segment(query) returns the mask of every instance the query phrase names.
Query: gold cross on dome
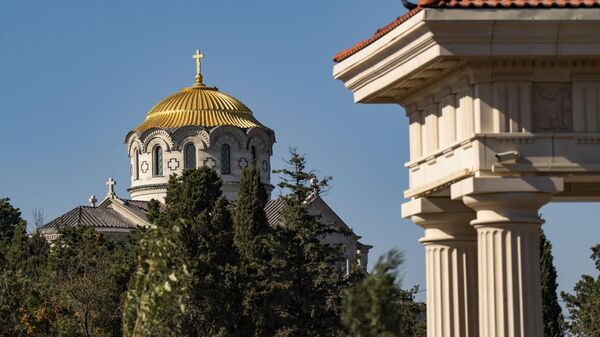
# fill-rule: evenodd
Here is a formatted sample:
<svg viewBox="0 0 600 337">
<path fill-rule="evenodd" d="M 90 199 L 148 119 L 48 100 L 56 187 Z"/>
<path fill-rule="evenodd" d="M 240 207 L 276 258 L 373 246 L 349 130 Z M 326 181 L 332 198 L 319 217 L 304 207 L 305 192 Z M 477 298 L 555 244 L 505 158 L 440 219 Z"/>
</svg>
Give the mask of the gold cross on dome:
<svg viewBox="0 0 600 337">
<path fill-rule="evenodd" d="M 196 61 L 196 72 L 197 72 L 196 76 L 195 81 L 197 84 L 201 84 L 202 83 L 201 66 L 201 59 L 204 58 L 204 54 L 200 53 L 200 50 L 196 50 L 196 54 L 193 55 L 193 57 Z"/>
</svg>

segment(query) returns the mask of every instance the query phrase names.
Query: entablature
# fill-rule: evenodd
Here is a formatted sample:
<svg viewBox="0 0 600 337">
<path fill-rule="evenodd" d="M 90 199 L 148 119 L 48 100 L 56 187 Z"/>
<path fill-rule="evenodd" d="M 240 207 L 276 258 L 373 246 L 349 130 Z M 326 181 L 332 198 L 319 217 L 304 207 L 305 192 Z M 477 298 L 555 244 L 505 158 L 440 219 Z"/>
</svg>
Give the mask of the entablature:
<svg viewBox="0 0 600 337">
<path fill-rule="evenodd" d="M 464 59 L 525 58 L 576 58 L 595 57 L 600 54 L 600 8 L 504 9 L 453 9 L 425 8 L 370 45 L 334 66 L 334 77 L 344 82 L 345 86 L 353 92 L 355 101 L 362 103 L 402 103 L 402 96 L 427 82 L 443 77 L 461 64 Z"/>
</svg>

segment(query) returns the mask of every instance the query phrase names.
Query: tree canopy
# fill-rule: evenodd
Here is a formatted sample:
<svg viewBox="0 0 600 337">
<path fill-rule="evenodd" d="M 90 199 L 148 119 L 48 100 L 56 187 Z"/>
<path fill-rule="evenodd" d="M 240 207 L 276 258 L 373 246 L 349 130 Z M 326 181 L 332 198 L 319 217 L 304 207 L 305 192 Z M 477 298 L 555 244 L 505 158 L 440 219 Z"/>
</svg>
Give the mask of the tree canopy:
<svg viewBox="0 0 600 337">
<path fill-rule="evenodd" d="M 599 274 L 595 277 L 588 275 L 582 275 L 581 279 L 577 282 L 574 288 L 574 294 L 562 292 L 561 295 L 565 302 L 571 319 L 568 323 L 568 328 L 571 333 L 577 336 L 585 337 L 600 336 L 600 243 L 592 248 L 592 253 L 591 257 L 594 261 Z"/>
<path fill-rule="evenodd" d="M 404 260 L 400 252 L 391 249 L 386 255 L 379 258 L 371 274 L 365 276 L 358 282 L 344 291 L 341 316 L 344 327 L 344 335 L 350 337 L 408 337 L 425 336 L 425 327 L 419 319 L 423 317 L 425 311 L 424 304 L 414 302 L 414 297 L 418 290 L 418 286 L 408 291 L 402 289 L 398 277 L 398 270 Z"/>
<path fill-rule="evenodd" d="M 114 240 L 106 237 L 92 228 L 83 226 L 60 228 L 58 237 L 51 246 L 38 234 L 26 235 L 26 222 L 21 218 L 19 210 L 10 205 L 7 199 L 2 199 L 0 222 L 4 224 L 0 235 L 11 242 L 0 249 L 4 261 L 0 279 L 0 336 L 122 336 L 121 314 L 120 309 L 123 295 L 128 283 L 133 265 L 135 240 Z"/>
<path fill-rule="evenodd" d="M 8 199 L 0 199 L 0 336 L 152 336 L 315 337 L 340 336 L 349 331 L 359 336 L 353 328 L 361 324 L 365 306 L 371 309 L 370 318 L 381 323 L 369 331 L 398 332 L 405 336 L 421 336 L 415 328 L 414 319 L 422 308 L 413 302 L 414 290 L 404 291 L 399 288 L 394 270 L 400 262 L 393 253 L 368 276 L 358 267 L 349 277 L 338 267 L 342 258 L 340 248 L 323 242 L 324 236 L 336 230 L 319 221 L 311 211 L 310 204 L 314 197 L 328 188 L 329 177 L 319 179 L 315 173 L 306 169 L 306 159 L 292 148 L 287 168 L 274 171 L 281 175 L 282 201 L 281 223 L 274 226 L 268 222 L 264 209 L 268 199 L 263 173 L 253 163 L 243 171 L 236 200 L 231 203 L 222 195 L 222 180 L 212 168 L 187 169 L 169 179 L 164 207 L 156 199 L 148 202 L 147 220 L 152 223 L 150 227 L 137 230 L 124 239 L 107 236 L 93 228 L 84 226 L 60 228 L 56 239 L 50 243 L 37 234 L 27 235 L 25 222 L 19 210 L 11 205 Z M 390 317 L 401 320 L 392 323 Z"/>
<path fill-rule="evenodd" d="M 125 311 L 132 316 L 125 319 L 125 323 L 132 336 L 184 335 L 189 336 L 235 336 L 241 334 L 239 327 L 242 312 L 241 295 L 237 281 L 238 256 L 233 244 L 233 225 L 228 203 L 221 193 L 222 182 L 214 170 L 205 167 L 198 169 L 185 170 L 181 176 L 170 176 L 165 203 L 165 211 L 159 215 L 153 213 L 151 218 L 156 218 L 156 225 L 148 231 L 142 242 L 142 253 L 147 255 L 138 259 L 138 267 L 130 288 Z M 144 329 L 137 329 L 138 322 L 143 322 Z"/>
</svg>

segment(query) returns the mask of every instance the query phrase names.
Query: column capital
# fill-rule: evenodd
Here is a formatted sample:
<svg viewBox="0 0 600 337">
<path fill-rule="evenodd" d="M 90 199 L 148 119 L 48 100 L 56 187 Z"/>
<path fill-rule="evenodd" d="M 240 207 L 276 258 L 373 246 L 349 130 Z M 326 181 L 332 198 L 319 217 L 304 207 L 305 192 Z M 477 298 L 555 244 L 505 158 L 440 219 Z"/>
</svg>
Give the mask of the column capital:
<svg viewBox="0 0 600 337">
<path fill-rule="evenodd" d="M 476 227 L 483 225 L 492 225 L 495 227 L 522 227 L 526 225 L 535 225 L 531 228 L 538 230 L 539 225 L 544 223 L 538 212 L 541 207 L 550 201 L 552 194 L 546 193 L 532 192 L 534 193 L 524 192 L 513 193 L 505 192 L 503 193 L 497 193 L 477 194 L 464 196 L 463 200 L 465 204 L 474 209 L 477 213 L 477 219 L 472 221 L 470 224 Z"/>
<path fill-rule="evenodd" d="M 402 204 L 402 218 L 409 218 L 414 216 L 443 214 L 444 213 L 468 213 L 473 211 L 470 208 L 466 206 L 460 201 L 452 200 L 446 197 L 425 197 L 421 198 L 416 198 Z"/>
<path fill-rule="evenodd" d="M 420 198 L 414 199 L 402 205 L 402 215 L 405 219 L 410 217 L 413 222 L 425 229 L 425 236 L 419 241 L 424 244 L 435 242 L 452 240 L 453 241 L 476 241 L 475 231 L 468 225 L 476 216 L 475 212 L 461 201 L 457 201 L 442 197 L 433 197 L 431 198 Z"/>
</svg>

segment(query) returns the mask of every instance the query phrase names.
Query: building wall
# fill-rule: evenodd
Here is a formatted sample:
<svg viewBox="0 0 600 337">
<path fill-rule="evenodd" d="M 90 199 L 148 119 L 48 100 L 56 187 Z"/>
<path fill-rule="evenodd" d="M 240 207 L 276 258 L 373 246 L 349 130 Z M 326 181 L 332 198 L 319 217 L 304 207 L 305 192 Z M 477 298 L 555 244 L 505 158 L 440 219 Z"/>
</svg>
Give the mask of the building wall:
<svg viewBox="0 0 600 337">
<path fill-rule="evenodd" d="M 593 60 L 499 60 L 490 61 L 475 60 L 464 62 L 454 73 L 419 91 L 408 99 L 407 114 L 409 118 L 410 160 L 406 165 L 409 169 L 410 188 L 406 196 L 415 195 L 431 186 L 469 175 L 514 171 L 549 169 L 571 171 L 586 164 L 587 169 L 600 168 L 600 159 L 592 154 L 600 150 L 600 73 L 600 62 Z M 518 153 L 518 158 L 513 162 L 501 162 L 496 155 L 512 151 Z"/>
<path fill-rule="evenodd" d="M 174 130 L 152 129 L 140 134 L 132 132 L 128 135 L 126 141 L 128 146 L 131 165 L 131 186 L 130 191 L 132 199 L 137 200 L 164 199 L 169 176 L 182 173 L 186 159 L 185 148 L 190 144 L 194 144 L 196 158 L 195 167 L 207 166 L 215 169 L 224 182 L 223 191 L 228 200 L 234 199 L 237 194 L 239 183 L 243 169 L 255 160 L 260 169 L 262 182 L 266 185 L 269 192 L 273 189 L 270 183 L 270 160 L 274 135 L 262 129 L 254 128 L 248 130 L 230 126 L 221 126 L 210 129 L 193 126 L 188 126 Z M 155 175 L 155 150 L 158 146 L 162 148 L 162 155 L 163 175 Z M 223 144 L 228 145 L 230 150 L 230 169 L 228 173 L 223 172 L 224 160 L 221 153 Z"/>
</svg>

